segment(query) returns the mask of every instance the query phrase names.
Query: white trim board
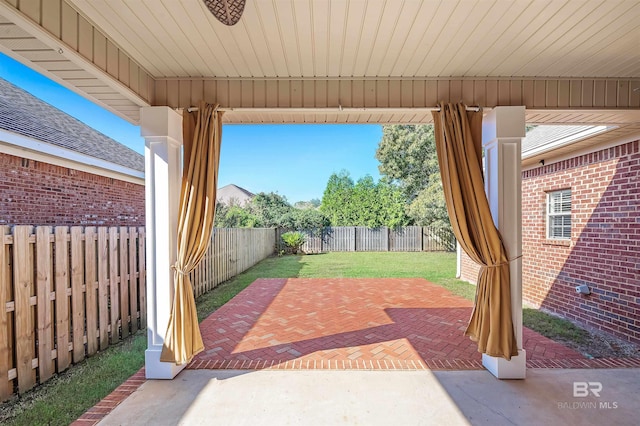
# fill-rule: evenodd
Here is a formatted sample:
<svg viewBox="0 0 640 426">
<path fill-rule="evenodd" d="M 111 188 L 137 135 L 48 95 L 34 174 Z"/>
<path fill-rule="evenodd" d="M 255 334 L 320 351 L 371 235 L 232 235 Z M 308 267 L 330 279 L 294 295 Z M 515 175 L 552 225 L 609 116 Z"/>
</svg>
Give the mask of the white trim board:
<svg viewBox="0 0 640 426">
<path fill-rule="evenodd" d="M 548 158 L 545 158 L 545 164 L 543 166 L 538 163 L 525 167 L 523 165 L 522 172 L 535 169 L 585 155 L 593 153 L 620 145 L 635 141 L 640 139 L 640 133 L 634 133 L 634 134 L 622 136 L 617 138 L 614 138 L 606 142 L 583 148 L 569 153 L 565 153 L 554 156 L 552 155 Z M 552 150 L 550 154 L 553 154 Z"/>
<path fill-rule="evenodd" d="M 129 168 L 74 151 L 11 132 L 0 130 L 0 153 L 3 153 L 68 168 L 142 185 L 145 184 L 143 172 Z"/>
</svg>

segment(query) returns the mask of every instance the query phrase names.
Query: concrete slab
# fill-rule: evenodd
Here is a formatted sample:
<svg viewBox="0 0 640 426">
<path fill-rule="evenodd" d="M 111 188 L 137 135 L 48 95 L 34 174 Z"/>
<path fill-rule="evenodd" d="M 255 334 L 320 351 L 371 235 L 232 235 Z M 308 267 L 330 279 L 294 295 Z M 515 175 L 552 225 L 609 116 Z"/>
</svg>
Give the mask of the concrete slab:
<svg viewBox="0 0 640 426">
<path fill-rule="evenodd" d="M 148 381 L 102 420 L 101 425 L 199 425 L 203 424 L 238 425 L 410 425 L 524 424 L 569 425 L 607 424 L 626 425 L 638 424 L 640 383 L 640 369 L 565 370 L 529 369 L 526 381 L 499 381 L 486 371 L 280 371 L 270 370 L 250 371 L 184 370 L 172 381 Z M 577 381 L 577 395 L 589 392 L 587 397 L 574 396 L 574 385 Z"/>
</svg>

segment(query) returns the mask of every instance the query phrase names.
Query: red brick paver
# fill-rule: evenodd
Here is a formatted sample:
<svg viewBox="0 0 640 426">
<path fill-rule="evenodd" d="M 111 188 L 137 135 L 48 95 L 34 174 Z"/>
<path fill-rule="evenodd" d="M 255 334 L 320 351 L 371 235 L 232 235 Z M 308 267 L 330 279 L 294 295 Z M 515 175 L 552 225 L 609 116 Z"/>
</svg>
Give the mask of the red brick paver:
<svg viewBox="0 0 640 426">
<path fill-rule="evenodd" d="M 97 404 L 88 410 L 71 425 L 73 426 L 88 426 L 97 424 L 122 402 L 139 388 L 145 381 L 145 369 L 142 368 L 121 385 L 116 388 L 113 392 L 103 399 Z"/>
<path fill-rule="evenodd" d="M 323 279 L 298 278 L 294 279 L 259 279 L 200 324 L 206 349 L 196 357 L 188 368 L 232 368 L 247 369 L 270 368 L 301 369 L 481 369 L 481 357 L 474 342 L 463 334 L 472 309 L 471 302 L 423 279 L 414 278 L 374 279 Z M 533 361 L 584 359 L 581 354 L 525 328 L 524 343 L 528 360 Z"/>
<path fill-rule="evenodd" d="M 259 279 L 200 324 L 206 349 L 189 364 L 189 369 L 280 369 L 459 370 L 482 369 L 481 358 L 474 343 L 463 335 L 472 309 L 472 303 L 424 279 Z M 528 368 L 640 368 L 640 358 L 611 359 L 586 359 L 575 351 L 525 328 L 523 334 Z M 81 416 L 73 425 L 95 425 L 145 381 L 143 368 L 102 401 Z"/>
</svg>

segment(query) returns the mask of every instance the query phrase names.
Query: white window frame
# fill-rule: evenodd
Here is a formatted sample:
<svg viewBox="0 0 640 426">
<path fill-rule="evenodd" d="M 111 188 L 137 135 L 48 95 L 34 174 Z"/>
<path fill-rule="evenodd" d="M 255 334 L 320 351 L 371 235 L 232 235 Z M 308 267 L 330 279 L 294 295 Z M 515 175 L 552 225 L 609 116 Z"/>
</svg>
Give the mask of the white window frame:
<svg viewBox="0 0 640 426">
<path fill-rule="evenodd" d="M 572 195 L 570 187 L 564 189 L 551 191 L 547 192 L 546 203 L 546 238 L 554 240 L 570 240 L 571 238 L 572 225 L 571 214 Z M 568 219 L 568 224 L 566 224 L 564 219 L 562 225 L 555 225 L 554 230 L 560 229 L 560 235 L 552 233 L 552 218 L 561 218 Z M 568 206 L 566 201 L 565 197 L 568 197 Z M 555 199 L 560 196 L 559 200 Z M 568 234 L 566 233 L 568 226 Z"/>
</svg>

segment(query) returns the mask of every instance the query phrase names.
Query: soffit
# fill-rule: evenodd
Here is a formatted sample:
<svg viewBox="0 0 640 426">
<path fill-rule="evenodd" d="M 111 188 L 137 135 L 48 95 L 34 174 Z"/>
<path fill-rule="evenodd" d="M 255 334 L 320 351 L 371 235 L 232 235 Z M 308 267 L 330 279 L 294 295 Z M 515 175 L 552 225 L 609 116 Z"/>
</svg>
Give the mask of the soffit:
<svg viewBox="0 0 640 426">
<path fill-rule="evenodd" d="M 365 0 L 249 0 L 240 23 L 230 28 L 218 22 L 208 11 L 201 0 L 0 0 L 0 50 L 137 125 L 141 105 L 166 105 L 177 109 L 194 105 L 201 99 L 227 107 L 245 109 L 224 114 L 226 123 L 430 123 L 432 113 L 423 109 L 444 101 L 491 107 L 498 105 L 526 105 L 528 123 L 639 123 L 640 97 L 640 2 L 627 0 L 510 1 L 506 0 L 417 1 Z M 340 106 L 367 111 L 336 111 Z M 308 108 L 304 113 L 292 113 L 291 108 Z M 267 106 L 278 111 L 258 110 Z"/>
<path fill-rule="evenodd" d="M 229 28 L 217 21 L 200 0 L 67 0 L 78 10 L 104 32 L 156 78 L 187 77 L 269 77 L 289 78 L 312 77 L 567 77 L 639 77 L 640 71 L 640 3 L 634 0 L 558 1 L 484 0 L 440 1 L 336 0 L 319 1 L 303 0 L 247 1 L 244 13 L 238 24 Z"/>
</svg>

